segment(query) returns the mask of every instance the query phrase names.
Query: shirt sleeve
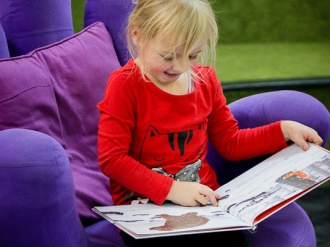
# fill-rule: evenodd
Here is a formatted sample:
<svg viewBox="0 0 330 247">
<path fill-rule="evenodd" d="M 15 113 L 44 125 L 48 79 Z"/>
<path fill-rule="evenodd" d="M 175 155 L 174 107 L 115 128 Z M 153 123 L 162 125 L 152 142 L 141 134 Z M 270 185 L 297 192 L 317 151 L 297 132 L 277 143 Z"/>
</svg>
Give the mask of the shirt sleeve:
<svg viewBox="0 0 330 247">
<path fill-rule="evenodd" d="M 226 104 L 226 99 L 223 93 L 220 82 L 216 77 L 215 70 L 213 73 L 209 73 L 210 79 L 214 89 L 214 97 L 212 113 L 209 119 L 208 130 L 209 138 L 214 148 L 225 158 L 232 161 L 236 161 L 253 158 L 262 155 L 274 153 L 287 146 L 280 127 L 281 121 L 275 122 L 267 125 L 254 128 L 243 129 L 239 129 L 237 121 Z"/>
</svg>

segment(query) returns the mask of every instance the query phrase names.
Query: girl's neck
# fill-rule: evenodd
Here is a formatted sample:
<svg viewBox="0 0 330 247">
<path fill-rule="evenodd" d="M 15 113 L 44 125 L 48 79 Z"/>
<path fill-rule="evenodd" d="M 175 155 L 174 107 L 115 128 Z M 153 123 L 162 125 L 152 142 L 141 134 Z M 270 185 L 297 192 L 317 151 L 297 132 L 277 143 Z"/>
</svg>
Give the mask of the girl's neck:
<svg viewBox="0 0 330 247">
<path fill-rule="evenodd" d="M 177 80 L 171 83 L 162 83 L 154 79 L 151 75 L 147 75 L 147 76 L 152 83 L 162 90 L 170 94 L 177 95 L 184 95 L 189 93 L 190 83 L 187 74 L 182 74 Z"/>
</svg>

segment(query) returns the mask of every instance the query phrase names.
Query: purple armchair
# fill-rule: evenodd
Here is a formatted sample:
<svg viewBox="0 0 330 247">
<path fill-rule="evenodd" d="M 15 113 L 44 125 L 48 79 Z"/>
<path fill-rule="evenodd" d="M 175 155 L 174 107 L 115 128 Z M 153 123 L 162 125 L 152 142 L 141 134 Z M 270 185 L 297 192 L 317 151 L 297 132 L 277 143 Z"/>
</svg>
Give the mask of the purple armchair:
<svg viewBox="0 0 330 247">
<path fill-rule="evenodd" d="M 5 58 L 6 58 L 10 57 L 6 36 L 3 29 L 1 23 L 0 25 L 0 59 Z"/>
<path fill-rule="evenodd" d="M 13 45 L 20 40 L 8 39 L 13 34 L 4 27 L 4 32 L 10 47 L 24 47 L 11 54 L 11 58 L 0 59 L 0 230 L 0 246 L 9 247 L 37 246 L 46 247 L 86 247 L 124 246 L 115 226 L 100 218 L 90 209 L 94 206 L 111 205 L 112 201 L 109 191 L 109 180 L 102 174 L 97 165 L 97 127 L 99 115 L 96 105 L 102 98 L 105 86 L 110 73 L 121 66 L 129 57 L 124 45 L 122 28 L 117 21 L 127 15 L 133 6 L 130 0 L 120 1 L 86 0 L 85 12 L 89 22 L 82 31 L 76 34 L 67 33 L 64 39 L 62 31 L 54 41 L 54 33 L 49 33 L 52 38 L 47 38 L 46 32 L 39 36 L 43 41 L 30 38 L 19 45 Z M 246 97 L 229 105 L 242 128 L 254 127 L 281 119 L 297 120 L 315 128 L 327 144 L 330 133 L 330 116 L 328 110 L 316 99 L 306 94 L 295 91 L 277 91 Z M 260 236 L 269 240 L 268 246 L 315 246 L 316 242 L 313 227 L 307 215 L 298 204 L 293 203 L 260 224 L 256 234 L 244 233 L 252 247 Z M 216 153 L 210 144 L 207 158 L 218 174 L 221 184 L 257 163 L 262 157 L 242 162 L 232 163 L 225 160 Z M 48 22 L 50 26 L 58 25 L 60 31 L 63 20 L 71 21 L 71 6 L 60 1 L 30 1 L 38 4 L 38 8 L 25 4 L 26 11 L 33 16 L 33 8 L 44 25 L 47 15 L 37 12 L 51 9 L 56 15 Z M 13 13 L 8 1 L 0 0 L 0 22 L 2 26 L 10 25 L 3 18 L 2 13 Z M 17 30 L 29 29 L 27 20 L 12 19 Z M 286 221 L 286 215 L 297 217 L 291 222 Z M 33 50 L 25 50 L 25 44 L 27 49 L 34 46 Z"/>
<path fill-rule="evenodd" d="M 110 1 L 108 0 L 86 0 L 85 6 L 84 21 L 84 27 L 88 26 L 96 21 L 100 21 L 105 24 L 109 32 L 112 36 L 114 45 L 118 59 L 121 65 L 124 65 L 128 60 L 130 56 L 126 46 L 126 41 L 125 28 L 127 23 L 127 19 L 130 12 L 134 9 L 134 4 L 132 4 L 132 0 Z"/>
<path fill-rule="evenodd" d="M 65 0 L 60 1 L 48 0 L 39 1 L 31 0 L 30 1 L 18 0 L 12 1 L 8 0 L 0 0 L 0 22 L 6 34 L 8 43 L 9 52 L 11 56 L 16 56 L 25 54 L 35 49 L 60 40 L 74 34 L 73 30 L 71 10 L 71 0 Z"/>
</svg>

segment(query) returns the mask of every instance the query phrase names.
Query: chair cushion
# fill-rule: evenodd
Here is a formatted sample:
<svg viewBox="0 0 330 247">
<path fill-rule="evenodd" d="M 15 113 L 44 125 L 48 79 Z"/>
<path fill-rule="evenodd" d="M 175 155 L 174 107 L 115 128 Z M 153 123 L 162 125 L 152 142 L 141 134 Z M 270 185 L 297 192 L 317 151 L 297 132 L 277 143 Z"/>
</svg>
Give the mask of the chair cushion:
<svg viewBox="0 0 330 247">
<path fill-rule="evenodd" d="M 81 216 L 88 217 L 97 217 L 90 209 L 96 205 L 111 205 L 112 201 L 109 192 L 109 181 L 99 170 L 97 162 L 97 136 L 99 112 L 96 106 L 103 96 L 107 80 L 111 72 L 120 67 L 110 35 L 102 22 L 96 22 L 76 34 L 56 43 L 35 50 L 26 55 L 0 60 L 0 130 L 12 128 L 22 128 L 36 130 L 48 134 L 57 140 L 65 149 L 69 157 L 71 164 L 77 199 L 78 210 Z"/>
<path fill-rule="evenodd" d="M 8 42 L 8 46 L 11 57 L 23 55 L 39 47 L 51 44 L 74 34 L 72 21 L 71 0 L 63 0 L 59 1 L 49 0 L 28 0 L 30 1 L 22 0 L 0 0 L 0 22 L 6 34 Z"/>
</svg>

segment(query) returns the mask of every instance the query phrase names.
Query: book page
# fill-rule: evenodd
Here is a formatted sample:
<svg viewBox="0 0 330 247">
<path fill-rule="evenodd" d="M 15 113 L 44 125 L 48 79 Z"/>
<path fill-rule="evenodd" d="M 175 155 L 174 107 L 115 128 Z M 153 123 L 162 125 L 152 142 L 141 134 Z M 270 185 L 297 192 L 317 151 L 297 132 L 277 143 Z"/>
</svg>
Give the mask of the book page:
<svg viewBox="0 0 330 247">
<path fill-rule="evenodd" d="M 295 144 L 282 150 L 221 187 L 216 191 L 225 198 L 219 201 L 219 207 L 248 223 L 253 224 L 254 220 L 259 214 L 283 201 L 296 195 L 309 188 L 325 181 L 330 177 L 330 158 L 329 151 L 315 145 L 311 144 L 307 151 L 303 151 L 298 145 Z"/>
<path fill-rule="evenodd" d="M 197 233 L 212 231 L 212 232 L 216 231 L 245 229 L 250 229 L 249 225 L 214 206 L 210 205 L 199 207 L 186 207 L 170 203 L 166 203 L 161 206 L 151 203 L 146 204 L 142 204 L 102 207 L 95 207 L 93 210 L 135 238 L 144 238 Z"/>
</svg>

